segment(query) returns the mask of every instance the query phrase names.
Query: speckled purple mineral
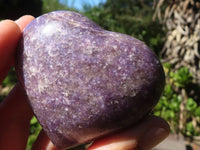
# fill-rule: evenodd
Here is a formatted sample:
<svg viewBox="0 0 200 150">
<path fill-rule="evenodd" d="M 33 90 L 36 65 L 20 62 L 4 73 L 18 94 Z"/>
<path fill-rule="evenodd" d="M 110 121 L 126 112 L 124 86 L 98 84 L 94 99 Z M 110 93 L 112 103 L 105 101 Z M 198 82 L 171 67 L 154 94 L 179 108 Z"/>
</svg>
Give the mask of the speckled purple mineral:
<svg viewBox="0 0 200 150">
<path fill-rule="evenodd" d="M 16 69 L 19 80 L 25 91 L 36 116 L 41 124 L 44 130 L 55 145 L 59 148 L 64 148 L 77 145 L 94 139 L 117 130 L 131 125 L 137 122 L 149 113 L 156 104 L 160 96 L 164 86 L 165 79 L 162 67 L 156 55 L 142 42 L 130 36 L 104 30 L 87 18 L 77 13 L 68 11 L 56 11 L 41 16 L 32 21 L 25 29 L 19 45 L 19 49 L 16 56 Z"/>
</svg>

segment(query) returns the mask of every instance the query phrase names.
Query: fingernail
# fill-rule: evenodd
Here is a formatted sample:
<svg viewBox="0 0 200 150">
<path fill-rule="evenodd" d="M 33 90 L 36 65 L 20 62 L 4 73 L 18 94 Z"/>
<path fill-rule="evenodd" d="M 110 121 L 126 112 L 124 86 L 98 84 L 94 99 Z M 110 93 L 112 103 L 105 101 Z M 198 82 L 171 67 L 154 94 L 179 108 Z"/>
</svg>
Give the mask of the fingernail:
<svg viewBox="0 0 200 150">
<path fill-rule="evenodd" d="M 18 18 L 16 21 L 15 19 L 15 23 L 18 23 L 22 17 Z"/>
<path fill-rule="evenodd" d="M 167 129 L 163 128 L 153 128 L 151 129 L 145 134 L 144 135 L 139 142 L 139 146 L 141 150 L 147 150 L 151 149 L 162 141 L 169 135 L 169 131 Z"/>
</svg>

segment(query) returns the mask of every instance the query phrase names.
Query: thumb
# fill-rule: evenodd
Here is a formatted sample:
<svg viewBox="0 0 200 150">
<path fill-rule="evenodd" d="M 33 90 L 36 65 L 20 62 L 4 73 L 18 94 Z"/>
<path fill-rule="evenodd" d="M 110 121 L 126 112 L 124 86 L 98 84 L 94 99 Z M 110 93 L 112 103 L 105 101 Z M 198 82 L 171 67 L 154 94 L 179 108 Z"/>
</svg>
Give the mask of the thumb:
<svg viewBox="0 0 200 150">
<path fill-rule="evenodd" d="M 154 116 L 150 116 L 144 120 L 140 123 L 134 126 L 133 127 L 119 133 L 116 133 L 100 139 L 94 142 L 88 149 L 89 150 L 149 150 L 158 144 L 168 136 L 169 132 L 170 131 L 169 126 L 166 121 L 158 117 Z"/>
</svg>

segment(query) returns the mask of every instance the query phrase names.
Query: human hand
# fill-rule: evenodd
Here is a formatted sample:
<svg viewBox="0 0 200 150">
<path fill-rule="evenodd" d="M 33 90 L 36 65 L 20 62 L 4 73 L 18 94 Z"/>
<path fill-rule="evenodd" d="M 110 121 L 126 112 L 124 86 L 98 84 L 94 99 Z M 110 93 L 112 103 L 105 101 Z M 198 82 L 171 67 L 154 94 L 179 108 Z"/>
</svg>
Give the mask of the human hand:
<svg viewBox="0 0 200 150">
<path fill-rule="evenodd" d="M 0 105 L 0 149 L 7 150 L 22 150 L 26 148 L 26 145 L 29 134 L 29 122 L 33 115 L 33 113 L 28 103 L 27 102 L 22 90 L 18 84 L 17 84 L 2 103 Z M 93 144 L 87 150 L 149 150 L 159 143 L 168 136 L 169 132 L 169 127 L 167 123 L 162 119 L 154 116 L 150 116 L 144 120 L 140 123 L 130 128 L 115 134 L 104 137 L 93 142 Z M 14 64 L 14 55 L 19 39 L 24 28 L 30 21 L 34 19 L 32 16 L 24 16 L 14 22 L 10 20 L 5 20 L 0 23 L 0 83 L 5 78 L 9 70 Z M 37 139 L 33 145 L 32 150 L 56 150 L 56 148 L 50 141 L 46 135 L 43 130 L 42 130 Z"/>
<path fill-rule="evenodd" d="M 29 134 L 30 119 L 33 117 L 33 113 L 30 107 L 27 102 L 22 90 L 18 84 L 17 84 L 2 103 L 0 105 L 0 150 L 22 150 L 26 148 L 26 145 Z M 0 22 L 0 82 L 2 82 L 8 73 L 10 69 L 14 64 L 14 54 L 19 40 L 22 33 L 22 31 L 27 24 L 35 18 L 31 16 L 25 16 L 14 22 L 10 20 L 5 20 Z"/>
</svg>

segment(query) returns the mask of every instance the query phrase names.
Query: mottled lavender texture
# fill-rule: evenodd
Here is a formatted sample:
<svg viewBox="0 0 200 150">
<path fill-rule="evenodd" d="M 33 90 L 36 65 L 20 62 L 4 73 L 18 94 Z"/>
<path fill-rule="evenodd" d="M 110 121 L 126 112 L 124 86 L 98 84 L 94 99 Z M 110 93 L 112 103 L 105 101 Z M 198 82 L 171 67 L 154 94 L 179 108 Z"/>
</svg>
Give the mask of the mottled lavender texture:
<svg viewBox="0 0 200 150">
<path fill-rule="evenodd" d="M 163 89 L 165 79 L 162 67 L 158 59 L 152 51 L 142 42 L 130 36 L 104 30 L 87 18 L 77 13 L 68 11 L 59 11 L 46 14 L 35 19 L 25 28 L 16 58 L 16 68 L 19 79 L 26 92 L 27 96 L 36 116 L 47 134 L 54 144 L 59 148 L 65 148 L 89 141 L 109 133 L 128 126 L 137 122 L 150 112 L 157 102 Z"/>
</svg>

